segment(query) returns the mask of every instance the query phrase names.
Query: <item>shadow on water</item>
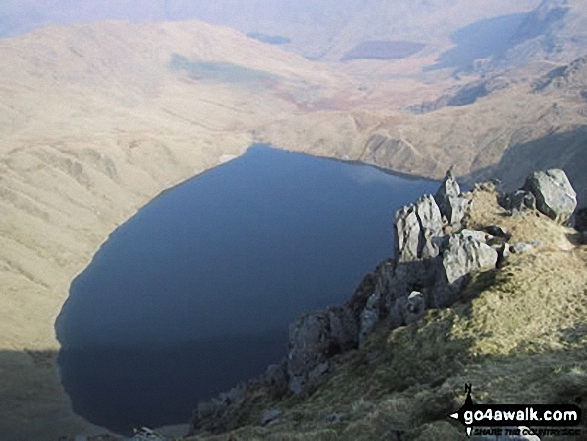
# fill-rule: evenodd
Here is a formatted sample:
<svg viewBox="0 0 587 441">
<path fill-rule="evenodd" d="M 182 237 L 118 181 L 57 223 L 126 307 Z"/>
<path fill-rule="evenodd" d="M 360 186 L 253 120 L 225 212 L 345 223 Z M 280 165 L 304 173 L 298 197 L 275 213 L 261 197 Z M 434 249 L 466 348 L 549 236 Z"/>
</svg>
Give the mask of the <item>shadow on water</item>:
<svg viewBox="0 0 587 441">
<path fill-rule="evenodd" d="M 258 334 L 225 336 L 205 341 L 176 344 L 156 344 L 129 346 L 101 346 L 61 350 L 58 360 L 66 392 L 73 397 L 87 396 L 92 399 L 73 399 L 74 411 L 96 424 L 122 434 L 129 435 L 133 426 L 142 425 L 153 427 L 187 423 L 199 401 L 230 389 L 240 382 L 259 376 L 269 365 L 279 361 L 275 354 L 285 354 L 287 336 L 283 328 Z"/>
<path fill-rule="evenodd" d="M 87 268 L 72 282 L 69 296 L 54 326 L 62 349 L 59 361 L 62 381 L 77 412 L 91 422 L 125 433 L 136 424 L 156 426 L 187 422 L 196 403 L 234 386 L 239 381 L 260 375 L 269 364 L 278 363 L 286 353 L 286 328 L 298 315 L 346 301 L 367 272 L 392 254 L 394 211 L 425 193 L 435 192 L 439 184 L 429 180 L 407 179 L 367 166 L 322 159 L 255 145 L 244 155 L 161 194 L 110 235 Z"/>
</svg>

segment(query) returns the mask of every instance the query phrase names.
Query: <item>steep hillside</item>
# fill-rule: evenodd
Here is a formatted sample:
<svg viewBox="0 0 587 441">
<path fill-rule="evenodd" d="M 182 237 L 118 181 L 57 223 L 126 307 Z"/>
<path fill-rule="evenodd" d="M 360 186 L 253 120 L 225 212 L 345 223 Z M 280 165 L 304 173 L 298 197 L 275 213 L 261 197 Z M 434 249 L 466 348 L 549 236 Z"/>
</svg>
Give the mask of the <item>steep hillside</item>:
<svg viewBox="0 0 587 441">
<path fill-rule="evenodd" d="M 115 228 L 159 192 L 243 152 L 251 142 L 251 129 L 280 115 L 294 114 L 320 97 L 327 84 L 345 84 L 318 65 L 250 39 L 228 28 L 216 28 L 196 22 L 166 25 L 135 25 L 113 22 L 90 26 L 50 27 L 1 43 L 0 52 L 3 62 L 0 70 L 2 104 L 0 110 L 0 275 L 2 308 L 0 314 L 0 369 L 2 373 L 0 409 L 0 439 L 57 439 L 61 434 L 80 433 L 83 423 L 73 416 L 59 384 L 55 360 L 54 322 L 68 293 L 70 281 L 85 267 L 98 247 Z M 243 72 L 250 73 L 246 81 L 230 81 L 235 74 L 241 78 Z"/>
<path fill-rule="evenodd" d="M 195 435 L 189 440 L 364 440 L 383 439 L 415 441 L 467 439 L 462 425 L 447 418 L 465 402 L 464 384 L 472 384 L 474 399 L 481 403 L 555 403 L 584 404 L 587 393 L 587 369 L 585 348 L 587 312 L 587 245 L 581 245 L 579 232 L 561 225 L 533 209 L 521 207 L 505 209 L 503 199 L 488 182 L 460 196 L 466 202 L 464 220 L 439 228 L 440 212 L 464 206 L 457 202 L 458 187 L 449 175 L 434 199 L 425 197 L 398 212 L 396 218 L 398 258 L 382 264 L 363 281 L 347 305 L 302 317 L 290 328 L 290 343 L 282 374 L 272 366 L 261 379 L 236 388 L 209 403 L 201 403 L 194 419 Z M 308 381 L 299 390 L 296 375 L 300 361 L 305 367 Z M 564 441 L 577 438 L 561 436 L 545 436 L 540 439 Z M 572 189 L 554 191 L 572 199 Z M 363 311 L 346 317 L 344 311 Z M 350 324 L 358 319 L 359 329 Z"/>
<path fill-rule="evenodd" d="M 420 110 L 437 110 L 418 115 L 402 113 L 377 111 L 366 101 L 345 112 L 337 111 L 322 111 L 311 116 L 300 115 L 267 125 L 257 133 L 259 139 L 294 150 L 300 147 L 315 154 L 355 159 L 404 172 L 441 178 L 447 168 L 453 165 L 459 175 L 473 175 L 469 182 L 479 178 L 500 177 L 508 189 L 519 185 L 532 169 L 556 166 L 564 169 L 578 190 L 581 205 L 587 201 L 585 167 L 585 137 L 584 128 L 587 124 L 587 105 L 583 96 L 584 63 L 579 60 L 568 66 L 562 66 L 547 74 L 534 76 L 527 71 L 466 83 L 437 101 L 416 106 Z M 538 92 L 536 87 L 561 72 L 562 78 L 576 78 L 576 80 L 559 80 L 557 85 Z"/>
</svg>

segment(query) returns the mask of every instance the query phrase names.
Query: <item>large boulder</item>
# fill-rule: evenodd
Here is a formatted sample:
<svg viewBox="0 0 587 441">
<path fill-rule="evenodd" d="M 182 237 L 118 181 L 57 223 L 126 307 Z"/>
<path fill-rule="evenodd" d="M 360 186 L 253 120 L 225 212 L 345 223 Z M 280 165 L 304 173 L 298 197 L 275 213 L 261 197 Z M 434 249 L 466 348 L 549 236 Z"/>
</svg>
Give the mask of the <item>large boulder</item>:
<svg viewBox="0 0 587 441">
<path fill-rule="evenodd" d="M 456 297 L 468 279 L 469 275 L 473 270 L 495 268 L 498 260 L 498 252 L 490 246 L 485 243 L 478 234 L 473 234 L 469 231 L 465 231 L 449 236 L 445 246 L 442 252 L 442 258 L 440 262 L 440 274 L 434 290 L 434 303 L 436 307 L 446 307 L 453 303 Z"/>
<path fill-rule="evenodd" d="M 450 225 L 455 224 L 460 224 L 467 210 L 470 201 L 460 196 L 460 188 L 452 172 L 452 169 L 449 169 L 446 174 L 445 178 L 435 196 L 435 199 L 442 214 Z"/>
<path fill-rule="evenodd" d="M 569 181 L 564 171 L 560 169 L 551 169 L 546 171 L 537 171 L 528 176 L 524 185 L 524 189 L 532 193 L 536 199 L 536 208 L 541 212 L 559 223 L 566 223 L 572 215 L 577 205 L 576 193 Z"/>
</svg>

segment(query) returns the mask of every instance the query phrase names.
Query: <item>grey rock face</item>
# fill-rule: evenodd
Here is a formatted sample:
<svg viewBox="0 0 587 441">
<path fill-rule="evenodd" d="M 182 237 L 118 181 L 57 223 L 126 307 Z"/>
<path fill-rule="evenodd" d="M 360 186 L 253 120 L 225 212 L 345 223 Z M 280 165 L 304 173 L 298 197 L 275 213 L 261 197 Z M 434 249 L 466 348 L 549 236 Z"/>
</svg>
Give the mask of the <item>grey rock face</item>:
<svg viewBox="0 0 587 441">
<path fill-rule="evenodd" d="M 396 255 L 399 262 L 409 262 L 421 259 L 432 258 L 438 256 L 438 247 L 433 239 L 442 234 L 442 229 L 443 225 L 441 212 L 436 202 L 433 197 L 429 195 L 425 195 L 418 200 L 415 205 L 405 206 L 396 213 L 395 221 L 396 239 Z"/>
<path fill-rule="evenodd" d="M 478 269 L 487 268 L 493 268 L 497 265 L 498 255 L 496 250 L 471 235 L 461 233 L 450 235 L 446 247 L 443 251 L 441 263 L 441 271 L 444 276 L 437 281 L 434 291 L 434 302 L 436 307 L 444 307 L 448 306 L 452 303 L 466 281 L 466 276 L 471 272 Z"/>
<path fill-rule="evenodd" d="M 416 208 L 412 205 L 400 209 L 396 214 L 395 226 L 396 232 L 396 255 L 399 262 L 406 262 L 413 261 L 418 259 L 418 251 L 420 239 L 420 227 L 416 213 Z"/>
<path fill-rule="evenodd" d="M 524 189 L 532 193 L 536 199 L 536 206 L 538 210 L 552 219 L 560 223 L 564 223 L 568 221 L 572 215 L 577 205 L 576 194 L 563 170 L 557 169 L 551 169 L 546 171 L 538 171 L 531 174 L 527 179 L 524 185 Z"/>
<path fill-rule="evenodd" d="M 294 394 L 299 394 L 307 384 L 327 371 L 329 367 L 327 360 L 332 356 L 356 346 L 358 342 L 358 335 L 359 329 L 357 320 L 350 309 L 346 307 L 338 307 L 300 317 L 290 328 L 289 337 L 289 348 L 286 367 L 289 380 L 289 388 Z"/>
<path fill-rule="evenodd" d="M 435 196 L 435 199 L 442 214 L 446 219 L 449 224 L 458 224 L 462 221 L 467 209 L 469 201 L 466 199 L 460 196 L 460 188 L 456 180 L 453 175 L 451 170 L 449 169 L 444 180 Z"/>
</svg>

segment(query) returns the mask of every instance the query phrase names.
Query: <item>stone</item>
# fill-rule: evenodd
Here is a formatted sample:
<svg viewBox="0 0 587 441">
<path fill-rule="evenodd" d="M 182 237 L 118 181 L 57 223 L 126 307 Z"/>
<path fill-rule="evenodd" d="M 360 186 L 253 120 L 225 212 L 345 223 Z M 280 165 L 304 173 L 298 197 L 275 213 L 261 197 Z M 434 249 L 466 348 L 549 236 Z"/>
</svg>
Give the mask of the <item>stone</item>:
<svg viewBox="0 0 587 441">
<path fill-rule="evenodd" d="M 559 223 L 566 223 L 571 217 L 577 205 L 576 193 L 563 170 L 559 169 L 552 169 L 545 171 L 537 171 L 528 176 L 524 185 L 524 189 L 532 193 L 536 199 L 536 206 L 539 211 Z"/>
<path fill-rule="evenodd" d="M 436 257 L 439 251 L 434 238 L 442 234 L 443 225 L 441 212 L 434 198 L 430 195 L 424 195 L 413 205 L 402 207 L 396 214 L 395 218 L 396 244 L 395 249 L 398 262 L 408 262 Z"/>
<path fill-rule="evenodd" d="M 532 251 L 534 249 L 534 245 L 530 243 L 519 242 L 521 243 L 517 243 L 512 247 L 510 248 L 511 252 L 516 254 L 520 253 L 524 253 Z"/>
<path fill-rule="evenodd" d="M 498 259 L 496 265 L 497 268 L 501 268 L 506 260 L 510 257 L 510 245 L 506 242 L 505 242 L 498 248 L 497 249 L 498 255 Z"/>
<path fill-rule="evenodd" d="M 467 281 L 469 273 L 478 269 L 486 269 L 495 268 L 498 258 L 498 254 L 496 250 L 472 236 L 461 233 L 457 233 L 450 236 L 446 247 L 443 251 L 440 266 L 443 277 L 438 279 L 433 292 L 434 303 L 436 307 L 446 307 L 453 303 L 465 282 Z"/>
<path fill-rule="evenodd" d="M 267 411 L 266 411 L 261 419 L 261 425 L 264 426 L 276 420 L 282 416 L 283 412 L 279 410 L 269 410 Z"/>
<path fill-rule="evenodd" d="M 446 219 L 449 224 L 460 224 L 466 212 L 469 202 L 466 198 L 461 197 L 460 192 L 460 188 L 452 172 L 451 168 L 446 174 L 445 178 L 435 196 L 436 202 L 442 214 Z"/>
<path fill-rule="evenodd" d="M 417 291 L 413 291 L 407 298 L 404 314 L 406 324 L 409 324 L 415 322 L 424 316 L 426 309 L 425 299 L 422 293 Z"/>
</svg>

